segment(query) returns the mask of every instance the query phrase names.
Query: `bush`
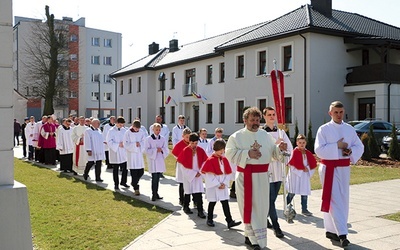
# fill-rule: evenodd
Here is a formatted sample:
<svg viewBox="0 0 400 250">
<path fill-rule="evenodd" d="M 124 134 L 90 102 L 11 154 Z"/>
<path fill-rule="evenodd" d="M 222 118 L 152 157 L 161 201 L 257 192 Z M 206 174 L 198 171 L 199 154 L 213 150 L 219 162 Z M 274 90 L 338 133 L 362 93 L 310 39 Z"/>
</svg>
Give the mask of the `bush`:
<svg viewBox="0 0 400 250">
<path fill-rule="evenodd" d="M 380 149 L 378 145 L 375 137 L 373 131 L 373 127 L 371 126 L 370 125 L 368 135 L 369 139 L 368 143 L 368 147 L 370 151 L 372 159 L 373 158 L 379 158 L 379 156 L 381 153 Z"/>
<path fill-rule="evenodd" d="M 312 128 L 311 119 L 309 122 L 307 136 L 307 143 L 306 147 L 310 152 L 314 153 L 314 140 L 312 134 Z"/>
<path fill-rule="evenodd" d="M 391 135 L 390 136 L 392 137 L 392 141 L 390 143 L 388 151 L 388 156 L 393 159 L 398 160 L 400 160 L 400 149 L 399 142 L 397 138 L 397 132 L 395 127 L 393 123 Z"/>
<path fill-rule="evenodd" d="M 367 133 L 365 133 L 361 136 L 361 140 L 364 146 L 364 151 L 361 157 L 362 160 L 371 161 L 372 157 L 371 159 L 371 153 L 369 149 L 368 143 L 369 141 L 369 137 Z"/>
</svg>

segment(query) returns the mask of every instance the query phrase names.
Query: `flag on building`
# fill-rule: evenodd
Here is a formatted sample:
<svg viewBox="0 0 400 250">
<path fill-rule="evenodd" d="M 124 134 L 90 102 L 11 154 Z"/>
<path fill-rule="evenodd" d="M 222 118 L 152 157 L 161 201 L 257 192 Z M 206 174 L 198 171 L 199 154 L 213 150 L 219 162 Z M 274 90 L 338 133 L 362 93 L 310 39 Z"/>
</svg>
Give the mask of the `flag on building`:
<svg viewBox="0 0 400 250">
<path fill-rule="evenodd" d="M 168 104 L 171 100 L 172 99 L 171 96 L 168 96 L 165 100 L 165 104 Z"/>
<path fill-rule="evenodd" d="M 192 91 L 192 96 L 197 99 L 199 99 L 203 102 L 202 103 L 207 100 L 205 96 L 195 92 L 196 91 Z"/>
</svg>

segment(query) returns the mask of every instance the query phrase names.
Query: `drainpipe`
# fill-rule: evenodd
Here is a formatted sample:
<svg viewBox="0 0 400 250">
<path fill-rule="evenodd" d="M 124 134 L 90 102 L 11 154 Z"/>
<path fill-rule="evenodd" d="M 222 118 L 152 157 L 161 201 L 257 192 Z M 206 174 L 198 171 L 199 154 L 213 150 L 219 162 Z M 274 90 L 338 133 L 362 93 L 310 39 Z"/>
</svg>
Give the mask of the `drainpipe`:
<svg viewBox="0 0 400 250">
<path fill-rule="evenodd" d="M 307 43 L 306 37 L 304 36 L 300 33 L 299 35 L 303 38 L 304 42 L 304 65 L 303 69 L 304 71 L 303 73 L 304 77 L 303 81 L 304 87 L 304 107 L 304 131 L 307 131 L 307 93 L 307 76 L 306 65 L 307 61 L 306 57 L 307 53 L 307 46 L 306 41 Z"/>
<path fill-rule="evenodd" d="M 118 117 L 117 112 L 117 94 L 118 96 L 117 89 L 117 79 L 110 76 L 111 79 L 114 80 L 115 84 L 115 98 L 114 96 L 115 100 L 115 112 L 114 116 L 117 117 Z"/>
<path fill-rule="evenodd" d="M 388 86 L 388 92 L 387 90 L 388 94 L 388 99 L 387 97 L 388 103 L 387 102 L 388 107 L 388 111 L 387 113 L 388 121 L 389 123 L 391 119 L 390 118 L 390 107 L 391 91 L 391 87 L 392 83 L 390 80 Z"/>
</svg>

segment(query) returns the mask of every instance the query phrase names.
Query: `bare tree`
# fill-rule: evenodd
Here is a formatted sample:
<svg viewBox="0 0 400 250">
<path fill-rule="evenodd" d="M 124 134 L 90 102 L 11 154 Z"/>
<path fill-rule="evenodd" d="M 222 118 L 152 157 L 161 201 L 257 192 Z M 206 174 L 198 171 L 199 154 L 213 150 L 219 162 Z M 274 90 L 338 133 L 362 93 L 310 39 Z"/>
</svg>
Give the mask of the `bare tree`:
<svg viewBox="0 0 400 250">
<path fill-rule="evenodd" d="M 26 48 L 27 61 L 24 63 L 28 74 L 27 82 L 23 83 L 24 85 L 32 87 L 32 95 L 40 98 L 44 98 L 44 104 L 43 115 L 54 114 L 54 101 L 66 98 L 67 84 L 66 75 L 68 67 L 67 40 L 68 24 L 58 23 L 55 22 L 54 15 L 49 13 L 49 6 L 45 5 L 46 19 L 47 19 L 45 23 L 39 22 L 35 23 L 30 41 L 27 41 L 27 50 Z"/>
</svg>

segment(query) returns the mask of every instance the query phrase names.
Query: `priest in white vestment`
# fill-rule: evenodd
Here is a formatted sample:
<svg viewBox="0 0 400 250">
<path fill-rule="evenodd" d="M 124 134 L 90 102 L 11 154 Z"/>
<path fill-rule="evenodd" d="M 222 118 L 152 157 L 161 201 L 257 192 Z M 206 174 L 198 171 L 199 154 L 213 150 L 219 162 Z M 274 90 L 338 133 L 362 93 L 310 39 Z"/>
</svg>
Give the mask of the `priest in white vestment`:
<svg viewBox="0 0 400 250">
<path fill-rule="evenodd" d="M 326 232 L 326 237 L 332 240 L 339 241 L 342 247 L 346 246 L 351 242 L 347 239 L 348 229 L 347 225 L 349 210 L 350 162 L 356 163 L 363 154 L 364 147 L 352 126 L 344 122 L 343 119 L 345 112 L 343 104 L 339 100 L 331 103 L 329 110 L 329 114 L 332 118 L 330 122 L 322 125 L 317 131 L 315 143 L 315 152 L 321 160 L 319 170 L 322 186 L 323 184 L 322 203 L 321 210 L 324 216 L 324 225 Z"/>
<path fill-rule="evenodd" d="M 84 143 L 84 137 L 85 131 L 88 127 L 85 124 L 85 119 L 82 115 L 79 118 L 79 125 L 75 126 L 72 130 L 72 139 L 75 145 L 74 147 L 73 158 L 73 170 L 79 174 L 83 174 L 87 161 L 87 154 L 85 150 Z"/>
<path fill-rule="evenodd" d="M 257 107 L 252 107 L 245 110 L 243 117 L 245 123 L 245 127 L 237 131 L 229 137 L 226 148 L 226 156 L 233 164 L 237 165 L 236 184 L 236 192 L 239 209 L 245 225 L 245 244 L 250 245 L 255 249 L 260 249 L 266 247 L 267 243 L 267 218 L 269 207 L 269 179 L 268 164 L 275 158 L 279 157 L 280 150 L 287 150 L 287 144 L 282 142 L 278 145 L 275 144 L 275 139 L 264 130 L 260 129 L 261 112 Z"/>
</svg>

